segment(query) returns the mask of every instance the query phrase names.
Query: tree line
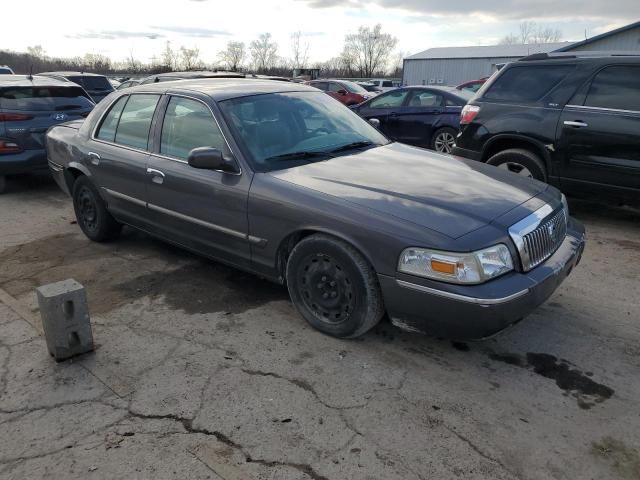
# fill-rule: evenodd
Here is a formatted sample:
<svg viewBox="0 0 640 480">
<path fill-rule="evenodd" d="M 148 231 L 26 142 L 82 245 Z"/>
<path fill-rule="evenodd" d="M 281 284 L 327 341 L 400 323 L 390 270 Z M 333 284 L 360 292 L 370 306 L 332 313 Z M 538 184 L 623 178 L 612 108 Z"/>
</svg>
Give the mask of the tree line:
<svg viewBox="0 0 640 480">
<path fill-rule="evenodd" d="M 293 70 L 313 68 L 320 70 L 321 76 L 332 76 L 369 78 L 375 76 L 399 76 L 401 72 L 403 53 L 396 50 L 398 42 L 397 38 L 383 31 L 380 24 L 373 27 L 362 26 L 355 32 L 345 36 L 343 48 L 339 54 L 323 62 L 312 62 L 309 55 L 310 45 L 309 37 L 299 30 L 290 35 L 289 56 L 280 55 L 281 48 L 270 33 L 261 33 L 252 42 L 229 41 L 224 49 L 212 58 L 203 58 L 198 47 L 174 47 L 171 42 L 167 41 L 162 52 L 145 62 L 139 59 L 132 50 L 124 61 L 114 61 L 105 55 L 91 53 L 71 58 L 50 57 L 41 45 L 28 47 L 27 52 L 0 51 L 0 65 L 9 65 L 17 73 L 23 74 L 50 71 L 71 70 L 115 75 L 152 74 L 174 71 L 195 70 L 230 70 L 272 75 L 291 76 Z"/>
</svg>

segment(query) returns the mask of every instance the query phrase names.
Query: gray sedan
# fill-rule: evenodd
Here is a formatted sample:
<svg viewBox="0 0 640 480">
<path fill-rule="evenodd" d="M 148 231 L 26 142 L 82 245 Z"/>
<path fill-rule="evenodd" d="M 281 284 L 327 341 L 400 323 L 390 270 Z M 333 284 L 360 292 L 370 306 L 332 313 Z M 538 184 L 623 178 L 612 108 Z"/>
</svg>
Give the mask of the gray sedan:
<svg viewBox="0 0 640 480">
<path fill-rule="evenodd" d="M 355 337 L 368 331 L 387 313 L 393 323 L 403 328 L 459 338 L 476 338 L 490 335 L 521 319 L 547 299 L 579 261 L 584 245 L 584 228 L 570 217 L 564 197 L 553 187 L 477 162 L 471 162 L 392 142 L 346 107 L 313 88 L 298 84 L 251 79 L 205 79 L 144 85 L 111 94 L 85 120 L 54 127 L 47 134 L 48 163 L 59 186 L 72 196 L 79 226 L 92 241 L 114 240 L 124 223 L 211 258 L 286 285 L 297 310 L 315 328 L 337 337 Z"/>
</svg>

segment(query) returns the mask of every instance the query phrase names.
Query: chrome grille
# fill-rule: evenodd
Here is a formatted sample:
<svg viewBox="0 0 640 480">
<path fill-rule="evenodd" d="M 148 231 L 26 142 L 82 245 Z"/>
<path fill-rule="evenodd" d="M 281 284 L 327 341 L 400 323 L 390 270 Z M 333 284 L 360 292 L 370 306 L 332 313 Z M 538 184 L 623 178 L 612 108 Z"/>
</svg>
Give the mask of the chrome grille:
<svg viewBox="0 0 640 480">
<path fill-rule="evenodd" d="M 560 246 L 566 237 L 568 216 L 564 206 L 554 212 L 550 205 L 546 205 L 510 228 L 509 232 L 519 251 L 524 271 L 528 271 L 536 267 L 550 257 Z"/>
</svg>

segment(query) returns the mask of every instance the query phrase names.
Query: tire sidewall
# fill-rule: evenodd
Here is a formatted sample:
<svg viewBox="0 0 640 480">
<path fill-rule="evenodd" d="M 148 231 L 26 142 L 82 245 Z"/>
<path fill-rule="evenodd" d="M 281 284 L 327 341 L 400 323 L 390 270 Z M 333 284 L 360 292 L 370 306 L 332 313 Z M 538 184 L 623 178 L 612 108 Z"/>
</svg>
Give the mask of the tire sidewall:
<svg viewBox="0 0 640 480">
<path fill-rule="evenodd" d="M 108 230 L 109 226 L 109 214 L 104 203 L 97 190 L 92 183 L 87 177 L 81 176 L 74 182 L 73 195 L 73 204 L 77 222 L 85 235 L 90 239 L 96 241 L 101 241 L 106 240 L 109 234 Z M 80 212 L 79 198 L 81 191 L 86 191 L 90 193 L 94 202 L 96 213 L 96 227 L 94 230 L 87 228 L 84 220 Z"/>
<path fill-rule="evenodd" d="M 534 179 L 539 181 L 546 182 L 546 172 L 543 163 L 539 160 L 535 154 L 529 152 L 509 151 L 506 151 L 496 154 L 487 161 L 488 164 L 498 167 L 499 166 L 511 162 L 520 164 L 527 168 L 532 174 Z"/>
</svg>

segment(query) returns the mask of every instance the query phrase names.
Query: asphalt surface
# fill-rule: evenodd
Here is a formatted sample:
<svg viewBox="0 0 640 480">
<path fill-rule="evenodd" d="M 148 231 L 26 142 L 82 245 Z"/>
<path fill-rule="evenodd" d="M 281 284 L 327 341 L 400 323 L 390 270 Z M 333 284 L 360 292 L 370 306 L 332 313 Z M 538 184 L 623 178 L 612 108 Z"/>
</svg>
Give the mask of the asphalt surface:
<svg viewBox="0 0 640 480">
<path fill-rule="evenodd" d="M 47 178 L 24 177 L 12 181 L 0 201 L 0 479 L 78 478 L 177 479 L 482 479 L 639 479 L 640 471 L 640 213 L 631 209 L 600 206 L 594 203 L 571 202 L 572 213 L 587 226 L 588 244 L 581 264 L 545 305 L 518 325 L 487 341 L 464 343 L 401 332 L 385 322 L 363 338 L 352 341 L 336 340 L 314 331 L 295 313 L 284 288 L 181 251 L 127 228 L 119 241 L 108 244 L 90 243 L 75 224 L 71 203 Z M 67 278 L 75 278 L 87 288 L 96 345 L 96 352 L 57 365 L 49 356 L 39 331 L 35 287 Z"/>
</svg>

